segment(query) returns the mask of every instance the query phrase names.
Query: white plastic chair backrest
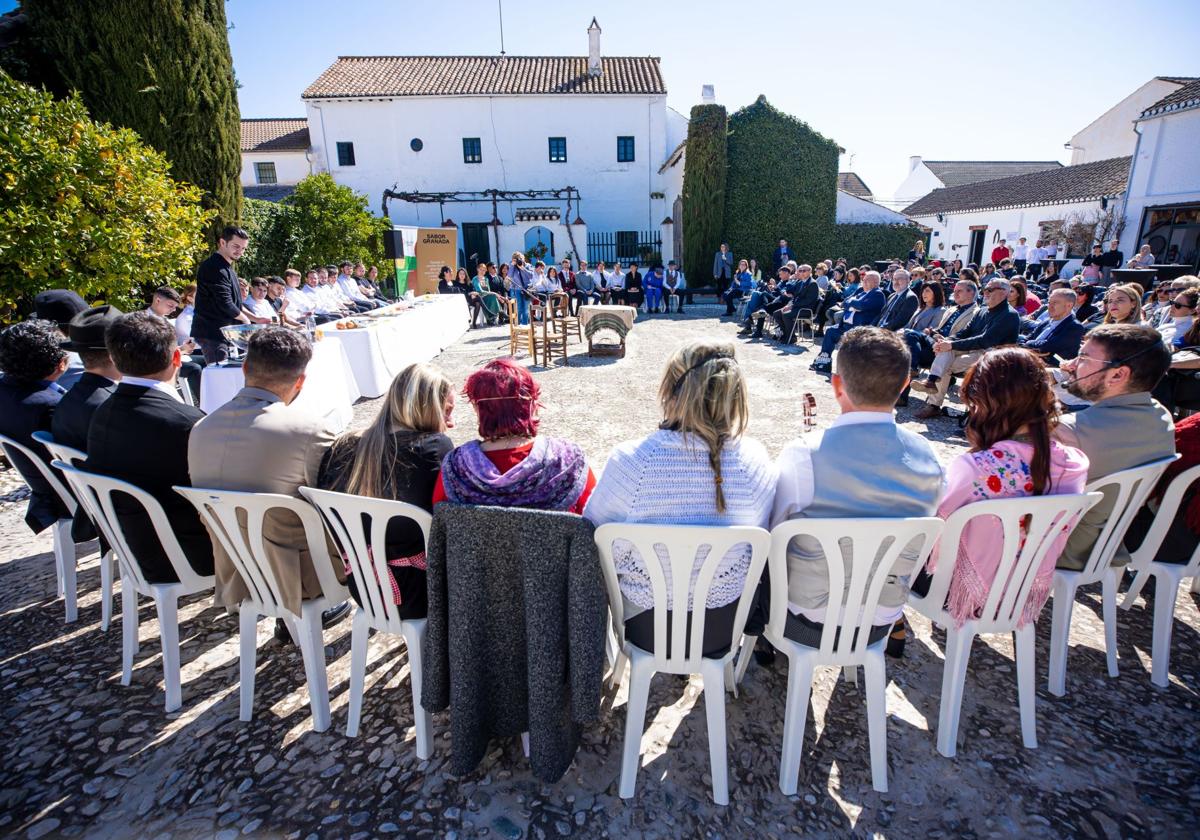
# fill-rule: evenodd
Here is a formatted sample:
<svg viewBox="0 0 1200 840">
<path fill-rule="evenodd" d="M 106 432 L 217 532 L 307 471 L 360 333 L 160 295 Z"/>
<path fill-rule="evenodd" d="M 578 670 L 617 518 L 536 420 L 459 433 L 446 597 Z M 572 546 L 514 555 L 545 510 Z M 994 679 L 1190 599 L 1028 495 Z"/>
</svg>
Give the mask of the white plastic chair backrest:
<svg viewBox="0 0 1200 840">
<path fill-rule="evenodd" d="M 298 491 L 319 511 L 326 527 L 346 556 L 355 580 L 361 606 L 368 614 L 371 625 L 395 633 L 401 633 L 401 616 L 393 598 L 386 552 L 386 530 L 391 521 L 398 517 L 411 520 L 421 529 L 423 540 L 427 544 L 432 518 L 431 514 L 414 505 L 394 500 L 371 498 L 302 486 Z"/>
<path fill-rule="evenodd" d="M 148 593 L 152 591 L 125 537 L 115 510 L 113 494 L 120 493 L 130 497 L 142 507 L 150 520 L 162 548 L 183 587 L 190 592 L 200 591 L 211 586 L 212 577 L 198 575 L 187 560 L 186 555 L 175 536 L 172 526 L 160 504 L 153 496 L 129 482 L 89 472 L 56 459 L 52 465 L 64 474 L 71 486 L 85 501 L 85 507 L 93 516 L 94 521 L 115 551 L 123 572 L 134 579 L 138 592 Z"/>
<path fill-rule="evenodd" d="M 1001 543 L 997 548 L 1001 555 L 985 605 L 978 618 L 978 632 L 1007 632 L 1016 628 L 1036 578 L 1037 572 L 1056 539 L 1066 531 L 1072 530 L 1084 513 L 1104 497 L 1099 491 L 1081 494 L 1033 496 L 981 501 L 966 505 L 953 512 L 946 520 L 937 552 L 936 568 L 927 594 L 923 598 L 909 597 L 922 605 L 924 614 L 937 617 L 940 623 L 948 624 L 953 620 L 944 608 L 965 527 L 975 519 L 996 519 L 1002 527 Z"/>
<path fill-rule="evenodd" d="M 1079 578 L 1080 584 L 1098 580 L 1108 569 L 1134 517 L 1167 467 L 1180 457 L 1175 456 L 1114 473 L 1089 482 L 1085 488 L 1086 492 L 1101 491 L 1105 497 L 1114 499 L 1112 511 L 1096 541 Z"/>
<path fill-rule="evenodd" d="M 189 500 L 195 507 L 214 538 L 220 543 L 247 587 L 250 601 L 261 608 L 261 614 L 279 615 L 286 610 L 281 585 L 269 561 L 264 527 L 268 513 L 286 511 L 296 514 L 302 524 L 313 567 L 324 595 L 333 603 L 340 603 L 348 598 L 347 589 L 337 580 L 331 561 L 321 518 L 307 501 L 282 494 L 259 493 L 176 486 L 174 490 Z"/>
<path fill-rule="evenodd" d="M 32 438 L 44 446 L 50 453 L 53 459 L 65 462 L 74 466 L 81 466 L 86 460 L 87 456 L 85 452 L 63 444 L 57 443 L 49 432 L 40 431 L 32 433 Z"/>
<path fill-rule="evenodd" d="M 73 517 L 77 506 L 75 498 L 53 471 L 40 456 L 28 447 L 7 436 L 0 435 L 0 448 L 3 448 L 9 461 L 28 484 L 28 478 L 20 469 L 18 460 L 14 459 L 14 453 L 19 454 L 32 463 L 58 496 Z"/>
<path fill-rule="evenodd" d="M 596 528 L 595 540 L 600 556 L 616 637 L 624 647 L 624 607 L 613 554 L 613 541 L 627 540 L 641 557 L 651 583 L 654 603 L 654 661 L 656 670 L 679 673 L 700 673 L 704 644 L 705 606 L 714 576 L 726 553 L 735 546 L 748 544 L 751 550 L 745 587 L 739 600 L 730 641 L 730 650 L 734 650 L 743 630 L 766 558 L 770 537 L 765 529 L 747 526 L 687 526 L 613 523 Z M 671 581 L 666 579 L 655 546 L 663 547 L 670 563 Z M 697 552 L 703 547 L 708 548 L 693 588 L 691 584 Z M 667 590 L 671 592 L 672 614 L 671 644 L 667 646 Z M 687 631 L 688 602 L 693 604 L 690 641 Z"/>
<path fill-rule="evenodd" d="M 819 649 L 821 656 L 850 664 L 864 659 L 882 590 L 903 552 L 908 549 L 916 554 L 914 569 L 923 566 L 944 524 L 938 517 L 913 517 L 909 518 L 865 518 L 793 519 L 772 528 L 769 567 L 772 584 L 768 629 L 773 636 L 784 637 L 788 610 L 788 547 L 794 538 L 804 536 L 816 541 L 823 555 L 829 582 L 829 593 Z M 846 581 L 846 564 L 843 558 L 843 545 L 850 558 L 850 580 Z"/>
<path fill-rule="evenodd" d="M 1138 549 L 1132 553 L 1131 570 L 1138 571 L 1144 569 L 1153 561 L 1162 542 L 1176 517 L 1184 497 L 1191 485 L 1200 478 L 1200 463 L 1175 476 L 1167 488 L 1150 527 Z M 1200 543 L 1198 543 L 1181 574 L 1182 577 L 1196 576 L 1200 571 Z"/>
</svg>

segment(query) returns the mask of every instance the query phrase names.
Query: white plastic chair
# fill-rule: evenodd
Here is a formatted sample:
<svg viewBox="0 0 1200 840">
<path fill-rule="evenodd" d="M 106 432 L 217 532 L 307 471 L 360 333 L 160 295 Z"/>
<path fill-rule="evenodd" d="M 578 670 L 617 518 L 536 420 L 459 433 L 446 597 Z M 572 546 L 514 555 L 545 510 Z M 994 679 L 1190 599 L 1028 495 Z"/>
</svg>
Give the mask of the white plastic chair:
<svg viewBox="0 0 1200 840">
<path fill-rule="evenodd" d="M 785 796 L 796 793 L 814 669 L 825 664 L 855 671 L 860 664 L 864 670 L 873 788 L 880 792 L 887 792 L 886 703 L 886 671 L 883 651 L 888 637 L 868 642 L 882 590 L 902 552 L 911 545 L 917 556 L 916 567 L 922 566 L 943 526 L 937 517 L 899 518 L 794 519 L 772 528 L 769 561 L 771 585 L 770 617 L 764 634 L 773 646 L 789 658 L 789 676 L 779 782 Z M 788 607 L 788 545 L 798 536 L 809 537 L 820 545 L 828 575 L 830 593 L 819 649 L 801 644 L 785 636 Z M 851 557 L 851 574 L 847 581 L 842 544 Z"/>
<path fill-rule="evenodd" d="M 100 570 L 102 595 L 101 606 L 102 613 L 101 622 L 101 630 L 108 631 L 111 622 L 114 574 L 113 570 L 116 559 L 114 548 L 110 545 L 108 552 L 100 560 Z M 49 432 L 39 431 L 32 434 L 33 439 L 44 445 L 54 459 L 78 467 L 86 461 L 86 453 L 63 444 L 56 443 Z M 97 517 L 88 506 L 86 496 L 72 495 L 76 502 L 82 505 L 94 523 Z"/>
<path fill-rule="evenodd" d="M 1101 494 L 1055 495 L 988 500 L 966 505 L 948 516 L 939 546 L 936 569 L 926 596 L 910 593 L 909 606 L 947 630 L 936 749 L 947 758 L 955 755 L 966 671 L 973 639 L 985 633 L 1013 633 L 1016 658 L 1018 693 L 1023 743 L 1026 748 L 1036 748 L 1035 624 L 1018 625 L 1043 560 L 1064 529 L 1072 529 L 1084 513 L 1102 499 Z M 963 530 L 970 521 L 996 519 L 1003 529 L 1000 560 L 985 604 L 978 618 L 966 621 L 960 628 L 945 607 Z"/>
<path fill-rule="evenodd" d="M 327 546 L 324 528 L 316 510 L 305 501 L 282 494 L 255 493 L 176 486 L 174 490 L 192 502 L 214 538 L 220 543 L 246 586 L 249 594 L 239 605 L 240 644 L 240 720 L 252 720 L 257 644 L 257 624 L 261 616 L 282 618 L 301 649 L 310 699 L 314 731 L 323 733 L 330 725 L 328 685 L 323 639 L 322 612 L 347 601 L 349 591 L 337 580 Z M 302 524 L 312 563 L 323 595 L 302 602 L 300 615 L 293 613 L 284 605 L 281 585 L 268 559 L 264 527 L 267 514 L 284 512 L 294 513 Z"/>
<path fill-rule="evenodd" d="M 349 738 L 358 735 L 365 682 L 369 630 L 403 636 L 407 649 L 415 720 L 417 757 L 423 761 L 431 756 L 430 734 L 433 717 L 421 706 L 422 668 L 422 648 L 426 630 L 426 619 L 402 620 L 392 595 L 385 539 L 387 526 L 395 518 L 407 518 L 420 527 L 423 537 L 427 543 L 432 516 L 417 506 L 392 500 L 370 498 L 301 486 L 300 492 L 321 514 L 326 526 L 348 557 L 361 604 L 356 607 L 352 629 L 350 696 L 346 733 Z M 369 535 L 365 528 L 368 516 L 370 524 Z"/>
<path fill-rule="evenodd" d="M 52 526 L 53 550 L 56 567 L 57 593 L 64 601 L 66 623 L 77 621 L 77 590 L 75 545 L 71 533 L 74 513 L 78 507 L 75 499 L 42 458 L 31 449 L 11 438 L 0 434 L 0 445 L 15 470 L 19 467 L 14 455 L 19 454 L 32 463 L 58 496 L 70 515 L 59 519 Z"/>
<path fill-rule="evenodd" d="M 122 591 L 122 686 L 131 683 L 133 657 L 139 648 L 138 631 L 138 594 L 154 598 L 159 621 L 163 663 L 166 712 L 173 712 L 181 707 L 181 692 L 178 605 L 179 598 L 212 589 L 214 577 L 200 575 L 191 567 L 164 511 L 156 499 L 145 491 L 125 481 L 84 471 L 57 460 L 52 465 L 61 471 L 94 517 L 94 521 L 114 549 L 121 573 Z M 146 580 L 125 538 L 114 508 L 113 493 L 125 494 L 141 505 L 151 522 L 163 550 L 178 578 L 178 583 L 151 583 Z"/>
<path fill-rule="evenodd" d="M 1168 458 L 1112 474 L 1090 482 L 1085 488 L 1085 492 L 1100 491 L 1107 498 L 1115 498 L 1112 511 L 1096 541 L 1084 568 L 1080 571 L 1057 569 L 1054 574 L 1051 640 L 1049 663 L 1049 692 L 1060 697 L 1065 694 L 1065 676 L 1071 620 L 1077 588 L 1100 581 L 1102 585 L 1102 608 L 1109 677 L 1118 677 L 1118 664 L 1116 638 L 1116 604 L 1117 588 L 1123 569 L 1112 565 L 1112 559 L 1120 547 L 1131 522 L 1164 471 L 1178 456 Z"/>
<path fill-rule="evenodd" d="M 1152 524 L 1141 545 L 1132 555 L 1130 570 L 1135 573 L 1135 577 L 1121 605 L 1126 610 L 1131 608 L 1147 581 L 1153 577 L 1155 581 L 1151 679 L 1153 684 L 1164 688 L 1169 686 L 1169 669 L 1170 647 L 1177 594 L 1182 578 L 1193 578 L 1193 592 L 1200 581 L 1200 543 L 1193 551 L 1187 563 L 1164 563 L 1154 559 L 1173 521 L 1176 517 L 1184 496 L 1191 485 L 1200 478 L 1200 464 L 1183 471 L 1173 479 L 1165 492 Z"/>
<path fill-rule="evenodd" d="M 728 805 L 724 683 L 753 601 L 754 592 L 766 559 L 770 535 L 762 528 L 741 526 L 719 527 L 654 525 L 613 523 L 596 528 L 595 537 L 604 574 L 613 629 L 621 651 L 615 669 L 618 680 L 626 659 L 632 664 L 619 794 L 626 799 L 634 795 L 651 678 L 658 672 L 702 676 L 709 745 L 714 802 Z M 738 602 L 728 653 L 719 659 L 702 656 L 707 598 L 716 570 L 729 549 L 747 543 L 752 551 L 746 578 L 747 584 Z M 630 541 L 642 559 L 654 592 L 654 654 L 641 649 L 625 639 L 624 606 L 613 555 L 614 540 Z M 696 552 L 705 545 L 709 548 L 692 590 L 691 582 Z M 663 546 L 670 561 L 671 581 L 666 579 L 654 547 Z M 672 593 L 672 627 L 669 647 L 667 640 L 667 589 Z M 686 630 L 689 614 L 692 620 L 690 640 Z M 695 606 L 689 613 L 689 601 Z"/>
</svg>

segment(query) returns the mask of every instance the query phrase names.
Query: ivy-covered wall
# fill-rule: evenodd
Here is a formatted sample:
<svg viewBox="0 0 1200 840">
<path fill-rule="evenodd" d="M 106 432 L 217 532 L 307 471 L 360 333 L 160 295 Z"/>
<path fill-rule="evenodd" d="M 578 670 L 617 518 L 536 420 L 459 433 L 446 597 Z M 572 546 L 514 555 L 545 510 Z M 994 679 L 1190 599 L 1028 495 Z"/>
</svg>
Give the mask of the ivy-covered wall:
<svg viewBox="0 0 1200 840">
<path fill-rule="evenodd" d="M 694 286 L 706 285 L 711 279 L 712 258 L 721 241 L 726 185 L 726 165 L 727 111 L 722 105 L 697 105 L 691 109 L 685 157 L 685 172 L 683 186 L 683 269 Z"/>
<path fill-rule="evenodd" d="M 869 264 L 876 260 L 895 258 L 904 261 L 918 239 L 927 242 L 927 233 L 916 227 L 903 225 L 867 224 L 837 224 L 828 257 L 835 258 L 845 257 L 851 265 Z"/>
<path fill-rule="evenodd" d="M 780 237 L 788 240 L 793 255 L 808 262 L 829 256 L 834 243 L 839 146 L 811 128 L 807 124 L 771 106 L 762 95 L 753 103 L 730 116 L 727 149 L 728 170 L 724 212 L 724 234 L 737 258 L 756 258 L 760 266 L 768 270 Z M 700 278 L 707 281 L 707 267 Z M 692 166 L 689 145 L 688 169 Z"/>
</svg>

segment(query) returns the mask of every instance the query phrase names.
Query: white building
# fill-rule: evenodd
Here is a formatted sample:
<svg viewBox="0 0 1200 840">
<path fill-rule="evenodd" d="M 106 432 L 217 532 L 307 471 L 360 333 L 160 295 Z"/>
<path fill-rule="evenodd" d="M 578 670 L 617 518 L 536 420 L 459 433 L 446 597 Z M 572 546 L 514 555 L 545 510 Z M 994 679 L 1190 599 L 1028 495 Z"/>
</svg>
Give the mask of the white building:
<svg viewBox="0 0 1200 840">
<path fill-rule="evenodd" d="M 1130 173 L 1124 207 L 1126 226 L 1121 240 L 1123 253 L 1130 256 L 1141 244 L 1149 244 L 1159 263 L 1184 263 L 1200 269 L 1200 80 L 1195 80 L 1171 92 L 1144 110 L 1136 120 L 1137 142 Z"/>
<path fill-rule="evenodd" d="M 904 209 L 904 213 L 932 230 L 930 252 L 931 257 L 981 264 L 989 260 L 992 249 L 1004 238 L 1011 248 L 1023 236 L 1031 246 L 1039 239 L 1062 241 L 1064 226 L 1119 206 L 1118 199 L 1124 194 L 1131 158 L 1125 157 L 935 190 Z M 1084 253 L 1060 253 L 1058 257 L 1083 258 Z"/>
<path fill-rule="evenodd" d="M 1051 169 L 1059 168 L 1063 165 L 1056 161 L 926 161 L 920 156 L 910 156 L 907 175 L 894 194 L 893 206 L 905 207 L 937 189 L 957 187 L 975 183 Z"/>
<path fill-rule="evenodd" d="M 278 200 L 290 192 L 290 188 L 313 172 L 309 150 L 310 144 L 307 120 L 303 118 L 286 118 L 282 119 L 241 119 L 241 152 L 242 166 L 240 180 L 246 197 Z"/>
<path fill-rule="evenodd" d="M 315 171 L 329 171 L 335 180 L 367 195 L 373 209 L 384 213 L 384 190 L 406 194 L 412 200 L 388 199 L 385 212 L 396 225 L 439 226 L 451 218 L 459 229 L 464 260 L 507 258 L 499 228 L 518 224 L 527 247 L 541 240 L 556 258 L 587 249 L 592 259 L 634 256 L 651 246 L 667 259 L 671 254 L 673 205 L 681 183 L 682 167 L 663 167 L 686 136 L 687 119 L 666 107 L 666 89 L 657 57 L 612 57 L 600 55 L 600 26 L 594 20 L 588 30 L 588 56 L 573 57 L 469 56 L 342 56 L 304 91 Z M 542 218 L 516 220 L 520 209 L 559 212 L 558 227 L 572 225 L 575 247 Z M 496 200 L 479 192 L 501 190 Z"/>
<path fill-rule="evenodd" d="M 1073 136 L 1065 147 L 1072 150 L 1071 165 L 1113 158 L 1133 155 L 1138 137 L 1134 127 L 1141 114 L 1159 101 L 1196 79 L 1189 77 L 1176 77 L 1156 76 L 1110 108 Z"/>
</svg>

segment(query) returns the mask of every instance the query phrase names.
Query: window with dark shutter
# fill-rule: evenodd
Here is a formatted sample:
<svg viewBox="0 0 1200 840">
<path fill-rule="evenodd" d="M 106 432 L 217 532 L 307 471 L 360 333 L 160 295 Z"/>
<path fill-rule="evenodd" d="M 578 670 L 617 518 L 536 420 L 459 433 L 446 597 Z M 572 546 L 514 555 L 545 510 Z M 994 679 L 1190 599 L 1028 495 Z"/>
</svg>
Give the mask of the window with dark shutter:
<svg viewBox="0 0 1200 840">
<path fill-rule="evenodd" d="M 567 162 L 567 146 L 565 137 L 548 137 L 549 147 L 549 162 Z"/>
<path fill-rule="evenodd" d="M 354 146 L 352 142 L 337 142 L 336 147 L 337 151 L 338 165 L 343 167 L 354 166 L 355 162 Z"/>
<path fill-rule="evenodd" d="M 482 163 L 481 138 L 462 138 L 464 163 Z"/>
<path fill-rule="evenodd" d="M 619 136 L 617 139 L 617 162 L 634 162 L 635 158 L 635 138 L 631 136 Z"/>
<path fill-rule="evenodd" d="M 273 185 L 277 184 L 277 176 L 274 162 L 257 162 L 254 164 L 256 183 L 260 185 Z"/>
</svg>

